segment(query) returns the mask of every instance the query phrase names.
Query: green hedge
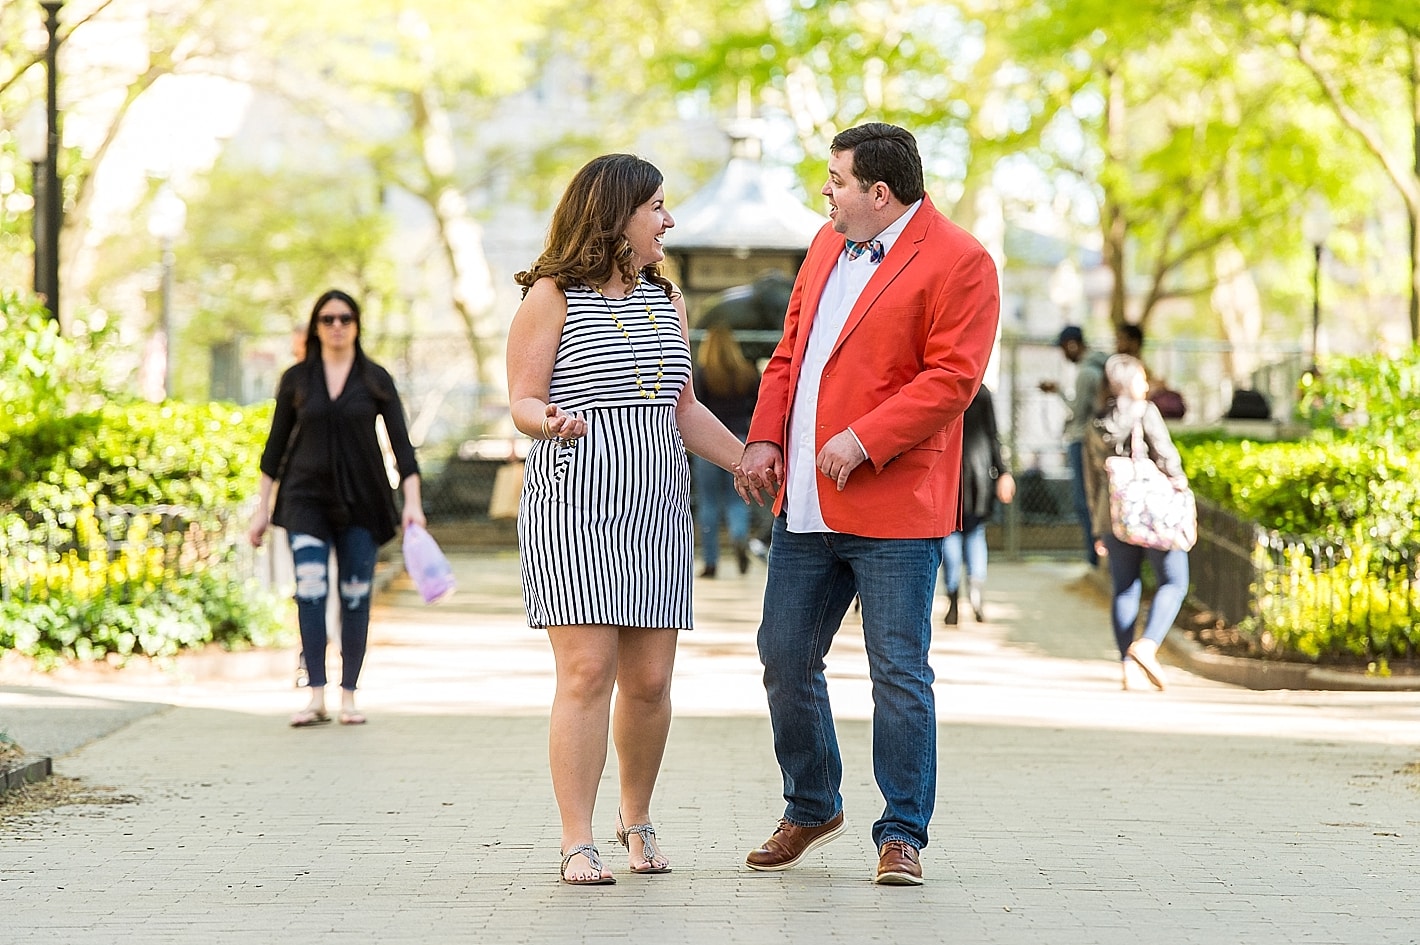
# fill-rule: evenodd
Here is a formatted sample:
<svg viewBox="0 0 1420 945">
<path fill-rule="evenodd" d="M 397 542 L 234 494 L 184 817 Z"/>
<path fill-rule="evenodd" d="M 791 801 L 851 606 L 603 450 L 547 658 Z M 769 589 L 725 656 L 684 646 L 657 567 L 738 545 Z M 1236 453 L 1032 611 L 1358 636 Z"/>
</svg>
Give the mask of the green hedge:
<svg viewBox="0 0 1420 945">
<path fill-rule="evenodd" d="M 1259 615 L 1239 627 L 1263 655 L 1319 661 L 1367 663 L 1383 674 L 1392 660 L 1413 660 L 1420 651 L 1420 524 L 1420 353 L 1412 350 L 1400 356 L 1338 359 L 1326 364 L 1326 373 L 1304 381 L 1302 416 L 1314 429 L 1308 438 L 1292 442 L 1258 442 L 1212 433 L 1185 434 L 1177 438 L 1183 462 L 1197 493 L 1277 535 L 1255 550 L 1260 581 L 1253 589 Z"/>
<path fill-rule="evenodd" d="M 236 548 L 245 524 L 232 518 L 256 490 L 260 449 L 270 422 L 270 404 L 253 410 L 225 404 L 144 403 L 112 392 L 102 378 L 102 365 L 116 363 L 109 334 L 79 324 L 65 337 L 33 302 L 0 294 L 0 453 L 4 458 L 0 487 L 0 563 L 0 644 L 49 665 L 59 660 L 170 656 L 183 649 L 215 642 L 232 648 L 273 643 L 286 637 L 289 605 L 249 581 Z M 103 527 L 107 516 L 123 507 L 126 526 L 118 540 Z M 156 507 L 179 507 L 176 517 L 152 511 Z M 179 529 L 170 535 L 157 534 L 164 526 Z"/>
</svg>

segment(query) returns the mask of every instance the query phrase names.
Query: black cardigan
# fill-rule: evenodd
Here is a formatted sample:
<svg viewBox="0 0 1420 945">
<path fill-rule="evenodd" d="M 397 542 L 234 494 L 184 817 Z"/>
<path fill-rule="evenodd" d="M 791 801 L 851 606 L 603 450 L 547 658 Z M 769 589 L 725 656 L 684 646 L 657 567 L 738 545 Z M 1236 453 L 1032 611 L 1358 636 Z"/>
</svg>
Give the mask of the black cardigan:
<svg viewBox="0 0 1420 945">
<path fill-rule="evenodd" d="M 260 471 L 279 483 L 271 521 L 294 534 L 309 534 L 331 543 L 336 529 L 354 525 L 367 528 L 380 545 L 396 535 L 399 519 L 376 430 L 376 417 L 383 417 L 401 483 L 419 470 L 396 388 L 388 371 L 358 352 L 348 380 L 336 401 L 330 400 L 320 358 L 292 366 L 281 377 L 271 429 L 261 458 Z"/>
<path fill-rule="evenodd" d="M 982 521 L 989 520 L 996 506 L 996 481 L 1005 469 L 992 395 L 983 384 L 965 412 L 963 422 L 962 470 L 961 487 L 962 531 L 969 531 Z"/>
</svg>

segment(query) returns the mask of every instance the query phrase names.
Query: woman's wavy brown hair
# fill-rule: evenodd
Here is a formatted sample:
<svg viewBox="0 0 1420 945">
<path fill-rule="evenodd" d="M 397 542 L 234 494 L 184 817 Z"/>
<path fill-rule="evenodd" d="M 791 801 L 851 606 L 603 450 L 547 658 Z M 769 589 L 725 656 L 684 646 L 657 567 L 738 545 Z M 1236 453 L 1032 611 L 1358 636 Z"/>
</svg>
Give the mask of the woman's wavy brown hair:
<svg viewBox="0 0 1420 945">
<path fill-rule="evenodd" d="M 607 154 L 593 159 L 574 175 L 553 214 L 544 251 L 528 270 L 516 273 L 513 280 L 523 287 L 523 296 L 539 278 L 551 277 L 562 291 L 574 285 L 599 286 L 609 281 L 615 271 L 634 287 L 638 274 L 632 265 L 633 250 L 623 232 L 637 209 L 651 199 L 664 180 L 662 173 L 651 163 L 629 154 Z M 643 267 L 639 274 L 662 289 L 670 299 L 679 295 L 670 281 L 661 275 L 658 263 Z"/>
</svg>

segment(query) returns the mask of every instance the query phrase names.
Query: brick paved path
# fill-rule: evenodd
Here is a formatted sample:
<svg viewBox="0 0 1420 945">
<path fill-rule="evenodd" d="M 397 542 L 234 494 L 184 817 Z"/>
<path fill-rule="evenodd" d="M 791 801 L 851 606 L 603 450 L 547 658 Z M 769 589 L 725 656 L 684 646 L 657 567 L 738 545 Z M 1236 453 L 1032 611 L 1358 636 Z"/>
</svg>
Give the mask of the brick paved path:
<svg viewBox="0 0 1420 945">
<path fill-rule="evenodd" d="M 512 557 L 458 556 L 461 590 L 451 605 L 427 609 L 397 580 L 379 607 L 362 697 L 370 725 L 291 731 L 284 720 L 300 701 L 289 680 L 61 681 L 0 691 L 0 726 L 45 707 L 51 718 L 105 704 L 148 705 L 117 730 L 56 759 L 56 771 L 139 798 L 133 805 L 58 808 L 0 836 L 0 927 L 9 941 L 32 943 L 735 943 L 904 942 L 1134 945 L 1138 943 L 1419 943 L 1420 694 L 1251 692 L 1175 672 L 1167 693 L 1119 692 L 1103 601 L 1072 564 L 994 564 L 987 596 L 989 623 L 937 634 L 942 771 L 933 842 L 922 858 L 929 882 L 922 889 L 872 886 L 870 825 L 881 807 L 869 770 L 869 697 L 860 640 L 847 626 L 829 661 L 846 762 L 847 834 L 789 873 L 756 875 L 742 868 L 743 854 L 769 832 L 782 808 L 753 643 L 763 574 L 697 583 L 700 629 L 683 636 L 675 686 L 676 716 L 657 800 L 657 825 L 677 871 L 665 877 L 629 876 L 610 839 L 616 786 L 606 778 L 597 815 L 602 848 L 621 878 L 615 887 L 576 890 L 556 883 L 558 831 L 544 757 L 551 660 L 542 634 L 523 628 Z"/>
</svg>

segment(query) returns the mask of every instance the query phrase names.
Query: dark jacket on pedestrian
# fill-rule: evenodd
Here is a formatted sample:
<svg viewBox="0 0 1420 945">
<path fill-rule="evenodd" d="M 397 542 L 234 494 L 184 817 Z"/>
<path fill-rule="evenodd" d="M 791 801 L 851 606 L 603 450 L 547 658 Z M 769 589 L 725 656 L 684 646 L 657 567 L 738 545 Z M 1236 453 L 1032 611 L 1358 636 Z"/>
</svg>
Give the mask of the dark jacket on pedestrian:
<svg viewBox="0 0 1420 945">
<path fill-rule="evenodd" d="M 962 531 L 971 531 L 981 522 L 989 520 L 997 504 L 996 481 L 1005 469 L 992 397 L 990 392 L 983 384 L 964 413 L 961 496 L 962 508 Z"/>
<path fill-rule="evenodd" d="M 279 483 L 271 521 L 293 534 L 309 534 L 328 542 L 335 540 L 331 528 L 364 526 L 381 545 L 395 536 L 400 520 L 376 428 L 376 418 L 383 418 L 400 481 L 420 472 L 394 382 L 386 370 L 360 353 L 339 396 L 331 401 L 319 358 L 297 364 L 286 371 L 280 380 L 271 431 L 260 461 L 260 471 Z"/>
</svg>

